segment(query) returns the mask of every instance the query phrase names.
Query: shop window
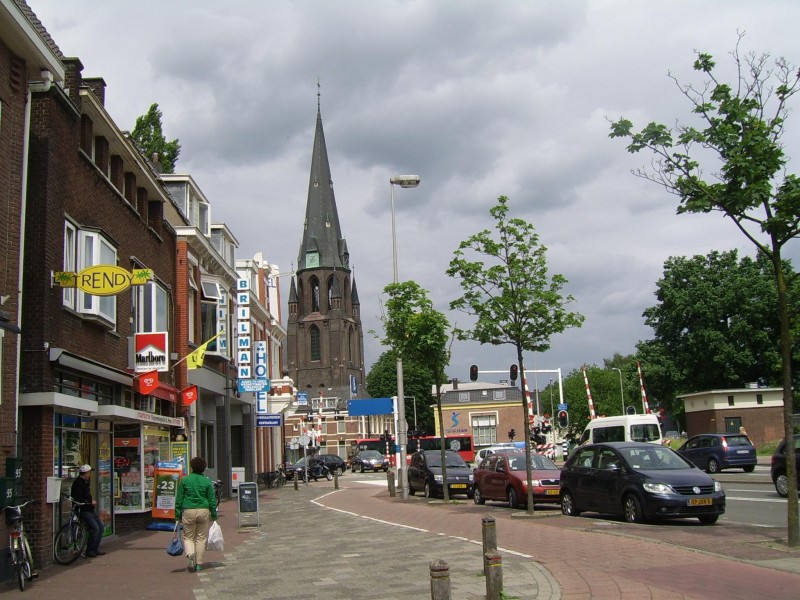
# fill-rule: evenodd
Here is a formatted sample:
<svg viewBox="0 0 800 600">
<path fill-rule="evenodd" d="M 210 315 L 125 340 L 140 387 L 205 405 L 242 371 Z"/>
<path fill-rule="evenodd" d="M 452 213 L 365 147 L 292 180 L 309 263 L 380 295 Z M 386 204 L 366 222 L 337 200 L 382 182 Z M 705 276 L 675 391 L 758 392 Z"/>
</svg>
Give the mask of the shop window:
<svg viewBox="0 0 800 600">
<path fill-rule="evenodd" d="M 114 403 L 114 387 L 110 384 L 105 383 L 86 377 L 63 371 L 57 371 L 55 374 L 54 385 L 54 391 L 67 395 L 73 396 L 96 401 L 102 405 L 109 405 Z"/>
</svg>

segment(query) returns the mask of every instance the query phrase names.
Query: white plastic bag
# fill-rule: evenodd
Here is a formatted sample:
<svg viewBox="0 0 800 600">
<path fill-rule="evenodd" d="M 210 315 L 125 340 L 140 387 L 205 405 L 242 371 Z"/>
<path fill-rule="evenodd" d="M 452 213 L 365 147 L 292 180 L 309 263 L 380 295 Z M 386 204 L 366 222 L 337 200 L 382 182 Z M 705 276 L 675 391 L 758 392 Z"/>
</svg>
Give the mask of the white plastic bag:
<svg viewBox="0 0 800 600">
<path fill-rule="evenodd" d="M 206 550 L 213 551 L 223 551 L 224 547 L 224 539 L 222 531 L 217 521 L 213 521 L 209 531 L 206 546 Z"/>
</svg>

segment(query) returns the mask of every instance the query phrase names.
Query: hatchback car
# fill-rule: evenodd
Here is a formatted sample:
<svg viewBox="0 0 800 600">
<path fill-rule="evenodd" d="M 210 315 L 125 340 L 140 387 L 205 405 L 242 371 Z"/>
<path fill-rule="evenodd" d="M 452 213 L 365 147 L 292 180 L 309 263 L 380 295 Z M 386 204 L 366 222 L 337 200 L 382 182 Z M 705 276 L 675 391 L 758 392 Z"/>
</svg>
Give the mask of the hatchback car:
<svg viewBox="0 0 800 600">
<path fill-rule="evenodd" d="M 721 434 L 711 433 L 696 435 L 688 439 L 686 443 L 676 451 L 699 468 L 713 474 L 725 469 L 736 468 L 742 468 L 746 473 L 753 472 L 757 463 L 756 449 L 746 434 Z"/>
<path fill-rule="evenodd" d="M 786 468 L 786 445 L 784 439 L 778 445 L 771 459 L 771 476 L 778 494 L 783 497 L 788 497 L 788 480 Z M 796 467 L 798 475 L 798 480 L 800 480 L 800 435 L 794 435 L 794 447 L 796 462 Z"/>
<path fill-rule="evenodd" d="M 484 459 L 493 454 L 499 453 L 516 452 L 520 451 L 520 448 L 516 447 L 513 442 L 509 442 L 505 443 L 502 443 L 479 449 L 475 454 L 473 464 L 476 470 Z"/>
<path fill-rule="evenodd" d="M 648 520 L 697 517 L 702 525 L 713 525 L 725 511 L 725 495 L 721 484 L 667 447 L 635 442 L 611 442 L 603 444 L 596 444 L 578 448 L 562 468 L 560 483 L 562 513 L 569 516 L 577 516 L 584 512 L 593 512 L 623 516 L 627 522 L 642 523 Z"/>
<path fill-rule="evenodd" d="M 325 464 L 331 472 L 336 475 L 342 475 L 346 469 L 346 461 L 339 456 L 331 454 L 320 454 L 315 457 L 325 463 Z"/>
<path fill-rule="evenodd" d="M 351 467 L 354 473 L 357 469 L 362 473 L 366 471 L 375 471 L 382 470 L 387 473 L 389 467 L 389 460 L 382 454 L 375 450 L 362 450 L 355 455 L 351 460 Z"/>
<path fill-rule="evenodd" d="M 493 454 L 484 459 L 474 473 L 474 503 L 483 504 L 488 500 L 507 501 L 511 509 L 527 505 L 528 493 L 526 459 L 525 452 L 517 451 Z M 545 503 L 559 503 L 560 486 L 560 470 L 549 458 L 536 454 L 531 454 L 533 501 Z"/>
<path fill-rule="evenodd" d="M 414 453 L 411 457 L 408 472 L 409 493 L 413 495 L 418 491 L 423 492 L 425 497 L 442 496 L 445 484 L 442 472 L 441 450 L 422 450 Z M 447 474 L 447 486 L 449 495 L 464 494 L 469 498 L 473 498 L 473 474 L 469 467 L 462 457 L 454 451 L 447 450 L 445 454 L 445 463 Z"/>
</svg>

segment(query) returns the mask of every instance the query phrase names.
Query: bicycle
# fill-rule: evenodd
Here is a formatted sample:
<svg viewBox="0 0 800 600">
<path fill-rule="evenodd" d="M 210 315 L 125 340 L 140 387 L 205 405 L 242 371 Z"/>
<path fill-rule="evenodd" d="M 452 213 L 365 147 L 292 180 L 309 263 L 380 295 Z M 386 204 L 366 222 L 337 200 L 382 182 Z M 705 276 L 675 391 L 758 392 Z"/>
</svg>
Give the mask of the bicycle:
<svg viewBox="0 0 800 600">
<path fill-rule="evenodd" d="M 38 504 L 39 500 L 34 499 L 17 506 L 9 505 L 4 507 L 5 521 L 9 529 L 9 548 L 12 564 L 15 570 L 20 591 L 24 591 L 26 583 L 38 576 L 33 567 L 33 559 L 28 539 L 25 533 L 21 509 L 29 504 Z"/>
<path fill-rule="evenodd" d="M 53 548 L 53 557 L 56 562 L 63 565 L 68 565 L 75 561 L 78 557 L 84 555 L 88 540 L 88 529 L 80 517 L 80 509 L 89 503 L 82 503 L 75 500 L 70 495 L 64 494 L 64 496 L 71 504 L 70 518 L 60 529 L 56 535 Z"/>
<path fill-rule="evenodd" d="M 268 472 L 260 473 L 257 478 L 257 484 L 262 485 L 266 488 L 272 488 L 281 487 L 286 484 L 287 481 L 285 472 L 281 466 L 278 466 L 277 470 Z"/>
</svg>

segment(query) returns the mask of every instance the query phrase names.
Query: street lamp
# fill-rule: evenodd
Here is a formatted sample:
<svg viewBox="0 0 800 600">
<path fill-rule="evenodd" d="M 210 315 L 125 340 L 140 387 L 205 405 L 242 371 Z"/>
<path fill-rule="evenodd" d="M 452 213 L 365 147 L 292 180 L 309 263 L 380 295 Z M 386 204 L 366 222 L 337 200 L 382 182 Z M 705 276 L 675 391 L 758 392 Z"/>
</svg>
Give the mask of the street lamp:
<svg viewBox="0 0 800 600">
<path fill-rule="evenodd" d="M 403 383 L 403 372 L 402 357 L 399 351 L 397 357 L 397 409 L 398 415 L 397 436 L 397 444 L 400 450 L 397 471 L 401 492 L 401 497 L 404 501 L 409 496 L 408 482 L 406 477 L 407 429 L 405 415 L 405 403 Z M 393 283 L 398 284 L 398 267 L 396 238 L 394 186 L 398 185 L 403 188 L 413 188 L 419 185 L 420 179 L 419 175 L 401 175 L 390 178 L 392 225 L 393 271 Z"/>
<path fill-rule="evenodd" d="M 612 370 L 616 370 L 618 372 L 620 381 L 621 402 L 622 404 L 622 413 L 620 414 L 624 415 L 625 413 L 624 393 L 623 390 L 623 382 L 621 370 L 618 368 L 612 368 Z"/>
</svg>

